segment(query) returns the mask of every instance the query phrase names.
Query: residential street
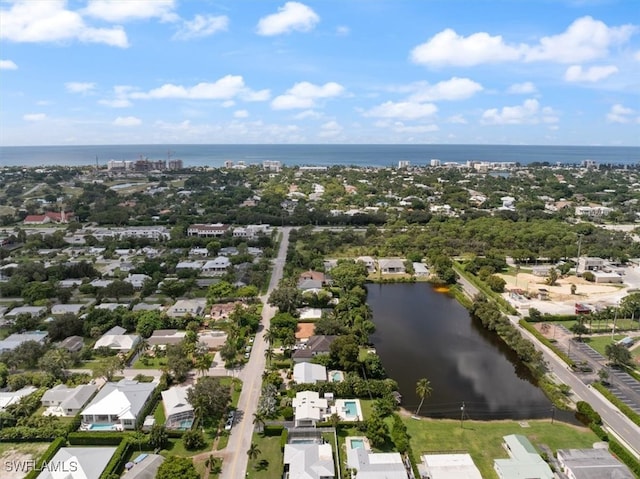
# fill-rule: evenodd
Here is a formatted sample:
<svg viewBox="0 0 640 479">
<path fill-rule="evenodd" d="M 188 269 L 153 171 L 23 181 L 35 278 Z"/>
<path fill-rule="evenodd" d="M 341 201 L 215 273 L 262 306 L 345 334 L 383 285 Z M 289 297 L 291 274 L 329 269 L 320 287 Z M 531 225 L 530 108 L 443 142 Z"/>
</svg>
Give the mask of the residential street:
<svg viewBox="0 0 640 479">
<path fill-rule="evenodd" d="M 237 422 L 232 428 L 228 444 L 223 454 L 223 469 L 219 479 L 240 479 L 246 476 L 248 457 L 246 453 L 250 446 L 254 429 L 253 416 L 256 411 L 261 391 L 262 373 L 265 369 L 266 361 L 264 355 L 266 344 L 264 340 L 264 331 L 269 328 L 271 318 L 275 315 L 277 309 L 267 304 L 268 297 L 279 282 L 282 277 L 288 247 L 290 228 L 281 228 L 282 237 L 277 257 L 275 259 L 268 291 L 261 299 L 264 305 L 262 313 L 262 326 L 255 338 L 250 359 L 238 376 L 243 380 L 243 387 L 238 404 Z"/>
</svg>

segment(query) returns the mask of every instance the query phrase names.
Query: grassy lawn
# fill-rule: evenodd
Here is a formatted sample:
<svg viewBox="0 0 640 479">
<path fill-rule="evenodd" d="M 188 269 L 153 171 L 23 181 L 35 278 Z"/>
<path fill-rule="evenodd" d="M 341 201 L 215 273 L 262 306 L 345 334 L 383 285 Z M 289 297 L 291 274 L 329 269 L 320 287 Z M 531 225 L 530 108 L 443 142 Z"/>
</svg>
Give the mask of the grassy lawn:
<svg viewBox="0 0 640 479">
<path fill-rule="evenodd" d="M 147 356 L 146 355 L 144 360 L 141 358 L 137 359 L 133 366 L 134 369 L 161 369 L 162 367 L 167 365 L 167 358 L 158 358 Z"/>
<path fill-rule="evenodd" d="M 164 409 L 162 400 L 160 400 L 157 405 L 154 411 L 153 415 L 155 419 L 155 423 L 161 425 L 165 424 L 166 420 L 164 412 Z"/>
<path fill-rule="evenodd" d="M 220 378 L 220 382 L 224 385 L 231 386 L 231 407 L 235 408 L 237 406 L 241 391 L 242 391 L 242 382 L 240 379 L 227 376 Z"/>
<path fill-rule="evenodd" d="M 624 335 L 614 335 L 614 339 L 612 340 L 610 335 L 605 336 L 600 336 L 588 338 L 584 338 L 584 342 L 590 345 L 594 349 L 604 356 L 606 357 L 605 350 L 606 346 L 612 343 L 622 339 L 626 336 Z"/>
<path fill-rule="evenodd" d="M 257 458 L 249 460 L 246 477 L 250 479 L 281 479 L 284 465 L 283 464 L 283 454 L 280 447 L 280 436 L 268 436 L 262 437 L 260 434 L 254 433 L 252 442 L 258 445 L 260 452 Z M 260 466 L 261 461 L 266 461 L 265 467 Z M 247 452 L 241 452 L 242 455 Z"/>
<path fill-rule="evenodd" d="M 184 457 L 189 457 L 208 451 L 212 450 L 212 440 L 209 434 L 205 433 L 205 443 L 204 447 L 198 450 L 190 451 L 185 449 L 182 439 L 170 438 L 169 443 L 166 449 L 164 449 L 159 453 L 165 456 L 174 455 Z"/>
<path fill-rule="evenodd" d="M 526 436 L 534 445 L 545 444 L 555 451 L 559 448 L 590 448 L 598 439 L 593 432 L 586 428 L 573 426 L 555 421 L 554 425 L 544 420 L 527 421 L 529 427 L 522 427 L 518 421 L 494 421 L 490 422 L 466 421 L 462 430 L 459 420 L 415 420 L 407 417 L 404 421 L 411 439 L 411 444 L 416 460 L 423 454 L 430 451 L 468 451 L 485 479 L 498 479 L 493 467 L 493 459 L 509 457 L 502 446 L 502 437 L 511 434 L 520 434 Z"/>
</svg>

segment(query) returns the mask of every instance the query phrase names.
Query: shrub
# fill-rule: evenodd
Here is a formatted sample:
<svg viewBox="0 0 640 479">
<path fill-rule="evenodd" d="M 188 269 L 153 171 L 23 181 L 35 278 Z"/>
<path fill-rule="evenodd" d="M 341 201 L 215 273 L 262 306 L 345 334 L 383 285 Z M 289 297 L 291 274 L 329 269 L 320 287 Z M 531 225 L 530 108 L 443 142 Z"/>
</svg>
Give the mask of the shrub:
<svg viewBox="0 0 640 479">
<path fill-rule="evenodd" d="M 205 444 L 205 440 L 203 435 L 200 431 L 196 430 L 188 430 L 183 435 L 183 440 L 185 449 L 190 450 L 197 450 L 203 448 Z"/>
<path fill-rule="evenodd" d="M 576 415 L 578 419 L 586 425 L 593 423 L 600 425 L 602 424 L 602 420 L 600 415 L 594 410 L 590 404 L 584 401 L 578 401 L 576 405 L 577 409 Z"/>
<path fill-rule="evenodd" d="M 69 445 L 119 445 L 125 437 L 125 433 L 121 432 L 112 432 L 107 431 L 98 433 L 84 432 L 79 432 L 69 433 L 68 438 Z"/>
<path fill-rule="evenodd" d="M 592 272 L 588 271 L 586 271 L 582 273 L 582 276 L 586 281 L 593 282 L 595 281 L 595 276 Z"/>
<path fill-rule="evenodd" d="M 628 466 L 636 476 L 640 476 L 640 462 L 632 455 L 621 445 L 617 441 L 611 440 L 609 447 L 610 451 L 615 454 L 618 458 Z"/>
<path fill-rule="evenodd" d="M 119 474 L 124 467 L 125 463 L 130 454 L 132 445 L 128 438 L 123 438 L 104 470 L 100 476 L 100 479 L 106 479 L 112 476 L 112 474 Z"/>
<path fill-rule="evenodd" d="M 55 455 L 60 448 L 64 445 L 66 441 L 62 438 L 56 438 L 50 445 L 44 453 L 36 463 L 36 467 L 32 470 L 26 475 L 25 479 L 36 479 L 39 474 L 41 469 L 44 462 L 49 462 Z"/>
</svg>

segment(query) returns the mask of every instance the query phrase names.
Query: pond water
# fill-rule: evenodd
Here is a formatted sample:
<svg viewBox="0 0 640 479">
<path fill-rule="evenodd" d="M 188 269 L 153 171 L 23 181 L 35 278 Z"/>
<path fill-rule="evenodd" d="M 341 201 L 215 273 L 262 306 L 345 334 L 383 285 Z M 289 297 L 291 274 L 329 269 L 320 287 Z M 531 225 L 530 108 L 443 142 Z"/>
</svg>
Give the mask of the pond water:
<svg viewBox="0 0 640 479">
<path fill-rule="evenodd" d="M 519 419 L 552 417 L 552 404 L 536 385 L 528 370 L 496 335 L 483 329 L 457 301 L 445 294 L 436 292 L 428 283 L 368 285 L 368 302 L 372 309 L 376 330 L 371 339 L 389 376 L 398 382 L 402 399 L 402 406 L 414 413 L 420 401 L 415 391 L 419 378 L 429 378 L 433 390 L 432 395 L 424 401 L 420 414 L 432 417 L 460 418 L 462 402 L 466 419 Z M 571 414 L 555 411 L 556 418 L 574 422 Z"/>
</svg>

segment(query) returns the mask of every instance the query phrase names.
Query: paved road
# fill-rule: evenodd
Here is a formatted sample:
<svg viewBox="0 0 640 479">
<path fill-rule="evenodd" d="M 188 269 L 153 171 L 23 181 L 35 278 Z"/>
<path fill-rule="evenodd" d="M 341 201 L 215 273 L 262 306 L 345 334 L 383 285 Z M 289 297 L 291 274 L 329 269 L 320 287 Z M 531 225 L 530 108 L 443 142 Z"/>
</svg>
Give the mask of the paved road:
<svg viewBox="0 0 640 479">
<path fill-rule="evenodd" d="M 542 353 L 551 373 L 564 383 L 570 386 L 574 394 L 580 399 L 590 403 L 595 410 L 600 414 L 606 426 L 639 457 L 640 455 L 640 428 L 636 425 L 599 393 L 586 384 L 552 351 L 544 345 L 532 334 L 519 325 L 520 316 L 509 315 L 508 317 L 524 337 L 530 340 Z M 467 294 L 473 297 L 480 291 L 464 278 L 460 276 L 458 280 Z"/>
<path fill-rule="evenodd" d="M 278 284 L 283 275 L 283 268 L 285 263 L 289 240 L 289 235 L 291 228 L 282 228 L 282 238 L 277 257 L 274 262 L 272 274 L 267 294 L 261 297 L 264 305 L 262 313 L 262 327 L 255 338 L 250 359 L 238 376 L 243 380 L 243 388 L 238 402 L 239 422 L 232 428 L 228 444 L 224 454 L 223 469 L 219 479 L 240 479 L 246 476 L 248 457 L 246 453 L 250 446 L 254 429 L 253 416 L 257 409 L 258 400 L 261 393 L 262 373 L 265 369 L 266 361 L 264 355 L 266 344 L 264 340 L 264 331 L 269 328 L 270 322 L 277 310 L 266 303 L 272 291 Z"/>
</svg>

